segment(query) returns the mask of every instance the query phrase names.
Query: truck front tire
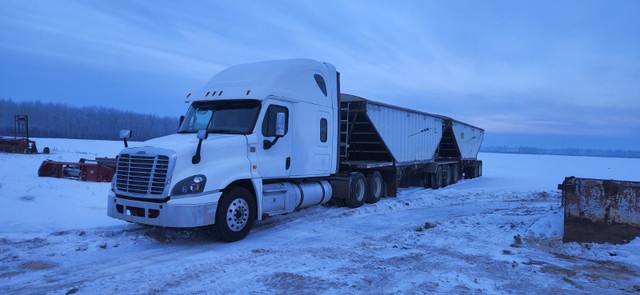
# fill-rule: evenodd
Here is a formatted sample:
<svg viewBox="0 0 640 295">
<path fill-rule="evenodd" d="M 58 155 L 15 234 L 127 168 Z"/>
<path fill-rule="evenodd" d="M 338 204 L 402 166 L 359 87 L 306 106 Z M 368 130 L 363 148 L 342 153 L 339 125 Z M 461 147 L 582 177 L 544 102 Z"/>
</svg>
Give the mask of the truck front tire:
<svg viewBox="0 0 640 295">
<path fill-rule="evenodd" d="M 215 220 L 214 231 L 214 235 L 219 239 L 225 242 L 234 242 L 242 239 L 246 237 L 252 228 L 256 215 L 256 206 L 255 201 L 251 193 L 246 189 L 242 187 L 233 187 L 223 192 L 218 205 Z"/>
</svg>

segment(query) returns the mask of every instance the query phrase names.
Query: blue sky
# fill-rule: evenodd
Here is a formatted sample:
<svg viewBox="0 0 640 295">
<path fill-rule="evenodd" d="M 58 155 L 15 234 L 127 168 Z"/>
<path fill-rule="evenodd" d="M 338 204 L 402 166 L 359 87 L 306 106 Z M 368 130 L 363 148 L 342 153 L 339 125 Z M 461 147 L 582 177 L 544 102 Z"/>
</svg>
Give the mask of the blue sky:
<svg viewBox="0 0 640 295">
<path fill-rule="evenodd" d="M 0 98 L 65 103 L 84 106 L 97 105 L 177 117 L 185 111 L 184 97 L 187 93 L 200 88 L 215 73 L 231 65 L 262 60 L 304 57 L 333 63 L 342 74 L 342 91 L 375 100 L 453 117 L 486 128 L 486 145 L 527 145 L 531 146 L 640 149 L 640 1 L 216 1 L 5 1 L 0 1 Z"/>
</svg>

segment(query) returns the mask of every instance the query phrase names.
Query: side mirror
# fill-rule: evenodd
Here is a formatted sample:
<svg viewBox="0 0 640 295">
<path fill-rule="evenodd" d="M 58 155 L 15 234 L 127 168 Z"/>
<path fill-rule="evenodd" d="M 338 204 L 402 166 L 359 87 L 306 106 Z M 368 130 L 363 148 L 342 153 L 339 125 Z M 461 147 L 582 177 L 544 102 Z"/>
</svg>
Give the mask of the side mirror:
<svg viewBox="0 0 640 295">
<path fill-rule="evenodd" d="M 132 131 L 128 129 L 123 129 L 122 131 L 121 129 L 119 136 L 124 142 L 124 143 L 125 148 L 129 148 L 128 147 L 127 139 L 131 137 L 132 133 Z"/>
<path fill-rule="evenodd" d="M 277 143 L 278 139 L 285 136 L 286 128 L 286 114 L 283 112 L 278 112 L 277 114 L 276 112 L 275 125 L 275 134 L 272 136 L 276 137 L 271 141 L 265 139 L 263 142 L 263 149 L 266 150 L 270 149 L 271 147 Z"/>
<path fill-rule="evenodd" d="M 180 116 L 179 121 L 179 129 L 184 121 L 185 117 L 185 116 Z"/>
<path fill-rule="evenodd" d="M 278 137 L 283 137 L 285 134 L 285 113 L 283 112 L 278 112 L 276 116 L 276 127 L 275 136 Z"/>
</svg>

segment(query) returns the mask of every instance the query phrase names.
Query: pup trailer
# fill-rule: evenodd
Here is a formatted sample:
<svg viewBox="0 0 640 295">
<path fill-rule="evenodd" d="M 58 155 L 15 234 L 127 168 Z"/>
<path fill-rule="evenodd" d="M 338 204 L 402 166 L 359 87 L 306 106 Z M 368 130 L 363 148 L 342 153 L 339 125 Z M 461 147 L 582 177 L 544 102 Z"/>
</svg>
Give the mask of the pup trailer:
<svg viewBox="0 0 640 295">
<path fill-rule="evenodd" d="M 211 226 L 218 239 L 229 242 L 244 239 L 256 220 L 330 202 L 353 207 L 377 202 L 383 197 L 396 196 L 398 187 L 421 186 L 437 189 L 455 183 L 462 178 L 474 178 L 482 175 L 482 162 L 476 159 L 485 130 L 447 117 L 393 106 L 340 92 L 340 74 L 333 65 L 306 59 L 293 59 L 244 64 L 231 67 L 214 76 L 201 90 L 187 95 L 188 111 L 181 119 L 179 131 L 175 134 L 146 141 L 141 146 L 122 149 L 117 159 L 116 172 L 108 198 L 108 216 L 136 223 L 167 227 L 190 227 Z M 131 132 L 123 129 L 121 136 L 126 141 Z"/>
</svg>

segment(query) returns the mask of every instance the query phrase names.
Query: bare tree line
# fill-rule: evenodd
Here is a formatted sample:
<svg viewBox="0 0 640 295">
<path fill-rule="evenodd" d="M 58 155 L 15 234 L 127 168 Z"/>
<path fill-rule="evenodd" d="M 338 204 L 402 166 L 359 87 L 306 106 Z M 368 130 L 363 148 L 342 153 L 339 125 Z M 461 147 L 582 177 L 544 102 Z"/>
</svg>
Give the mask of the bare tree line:
<svg viewBox="0 0 640 295">
<path fill-rule="evenodd" d="M 514 147 L 504 145 L 502 146 L 484 146 L 481 148 L 481 152 L 504 153 L 531 154 L 563 155 L 580 156 L 605 157 L 636 158 L 640 158 L 640 151 L 633 150 L 611 149 L 589 149 L 573 148 L 551 149 L 524 146 Z"/>
<path fill-rule="evenodd" d="M 14 130 L 14 114 L 25 114 L 29 116 L 29 137 L 67 138 L 86 139 L 117 140 L 120 129 L 129 129 L 133 130 L 132 140 L 145 140 L 177 132 L 178 126 L 178 118 L 167 117 L 123 111 L 111 108 L 99 107 L 75 107 L 60 103 L 24 102 L 15 102 L 10 99 L 0 99 L 0 136 L 13 136 Z"/>
</svg>

